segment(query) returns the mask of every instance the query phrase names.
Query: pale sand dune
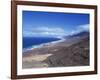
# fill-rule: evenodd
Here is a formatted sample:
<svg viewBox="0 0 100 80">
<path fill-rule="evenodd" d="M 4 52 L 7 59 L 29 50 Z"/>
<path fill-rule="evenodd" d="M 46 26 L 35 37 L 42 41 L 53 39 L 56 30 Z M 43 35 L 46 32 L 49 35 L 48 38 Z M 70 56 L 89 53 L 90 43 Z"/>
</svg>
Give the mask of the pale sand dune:
<svg viewBox="0 0 100 80">
<path fill-rule="evenodd" d="M 42 54 L 42 55 L 38 54 L 37 55 L 36 54 L 28 57 L 25 57 L 23 59 L 24 64 L 23 64 L 23 68 L 33 68 L 34 67 L 34 68 L 38 68 L 39 67 L 40 68 L 40 67 L 48 67 L 49 65 L 47 63 L 41 62 L 47 59 L 47 58 L 50 57 L 52 54 Z M 24 65 L 26 65 L 24 66 Z M 35 65 L 34 65 L 35 64 Z"/>
<path fill-rule="evenodd" d="M 24 56 L 23 61 L 29 61 L 27 62 L 34 61 L 43 61 L 47 59 L 48 57 L 52 55 L 53 54 L 45 54 L 39 55 L 41 54 L 37 55 L 39 54 L 35 55 L 37 54 L 30 56 L 29 57 L 25 57 Z"/>
</svg>

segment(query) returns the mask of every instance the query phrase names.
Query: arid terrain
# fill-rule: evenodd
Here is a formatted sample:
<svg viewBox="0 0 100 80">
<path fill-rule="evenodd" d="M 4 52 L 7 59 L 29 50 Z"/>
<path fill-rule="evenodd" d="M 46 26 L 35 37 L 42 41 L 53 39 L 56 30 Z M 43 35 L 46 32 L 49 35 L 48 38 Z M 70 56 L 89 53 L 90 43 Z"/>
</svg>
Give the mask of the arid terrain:
<svg viewBox="0 0 100 80">
<path fill-rule="evenodd" d="M 25 52 L 24 52 L 22 60 L 22 67 L 23 69 L 28 68 L 37 68 L 52 67 L 60 67 L 75 66 L 84 66 L 89 65 L 89 36 L 83 36 L 81 37 L 72 37 L 67 39 L 67 37 L 64 41 L 56 43 L 52 43 L 47 45 L 45 45 L 39 48 L 36 48 L 32 50 Z"/>
</svg>

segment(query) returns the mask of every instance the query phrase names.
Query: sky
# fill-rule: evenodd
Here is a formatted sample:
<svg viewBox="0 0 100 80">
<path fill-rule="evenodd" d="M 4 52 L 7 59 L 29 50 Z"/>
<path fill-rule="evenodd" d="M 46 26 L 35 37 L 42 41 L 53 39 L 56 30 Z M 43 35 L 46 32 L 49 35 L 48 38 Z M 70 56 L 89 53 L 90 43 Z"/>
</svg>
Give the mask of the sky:
<svg viewBox="0 0 100 80">
<path fill-rule="evenodd" d="M 38 37 L 36 36 L 41 37 L 60 37 L 70 35 L 74 35 L 72 34 L 78 33 L 84 31 L 89 31 L 89 16 L 90 18 L 89 14 L 75 13 L 66 13 L 62 12 L 64 13 L 56 12 L 45 12 L 41 11 L 43 12 L 35 11 L 23 11 L 22 15 L 22 19 L 23 35 L 25 37 L 35 37 L 33 36 Z"/>
</svg>

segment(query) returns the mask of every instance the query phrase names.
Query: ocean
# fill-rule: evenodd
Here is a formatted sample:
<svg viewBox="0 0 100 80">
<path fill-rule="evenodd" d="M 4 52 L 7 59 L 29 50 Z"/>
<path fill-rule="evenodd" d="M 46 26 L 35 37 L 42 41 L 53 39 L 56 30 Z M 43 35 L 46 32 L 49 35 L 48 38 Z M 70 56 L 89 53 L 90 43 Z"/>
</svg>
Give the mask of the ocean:
<svg viewBox="0 0 100 80">
<path fill-rule="evenodd" d="M 23 41 L 23 50 L 31 48 L 39 45 L 51 42 L 61 40 L 60 38 L 56 38 L 52 37 L 54 38 L 48 37 L 23 37 L 22 41 L 23 39 L 22 43 Z"/>
</svg>

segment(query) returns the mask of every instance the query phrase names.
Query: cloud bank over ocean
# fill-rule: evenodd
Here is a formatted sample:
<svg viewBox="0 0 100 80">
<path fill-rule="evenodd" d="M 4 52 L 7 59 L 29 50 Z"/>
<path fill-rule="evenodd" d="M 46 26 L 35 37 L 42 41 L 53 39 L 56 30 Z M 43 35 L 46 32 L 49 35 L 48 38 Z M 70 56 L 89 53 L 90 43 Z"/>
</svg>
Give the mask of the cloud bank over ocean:
<svg viewBox="0 0 100 80">
<path fill-rule="evenodd" d="M 61 37 L 69 35 L 71 35 L 84 31 L 89 31 L 89 24 L 85 24 L 83 25 L 75 26 L 75 29 L 69 30 L 70 29 L 65 29 L 62 27 L 48 27 L 44 26 L 36 27 L 24 28 L 23 31 L 23 36 L 26 37 Z M 69 27 L 71 26 L 66 26 L 66 28 Z"/>
<path fill-rule="evenodd" d="M 23 25 L 23 36 L 26 37 L 61 37 L 65 36 L 70 35 L 84 31 L 89 31 L 89 26 L 90 22 L 89 18 L 90 20 L 90 16 L 89 14 L 73 13 L 54 12 L 50 12 L 34 11 L 23 11 L 22 22 L 23 20 L 22 24 L 23 22 L 22 27 Z"/>
</svg>

